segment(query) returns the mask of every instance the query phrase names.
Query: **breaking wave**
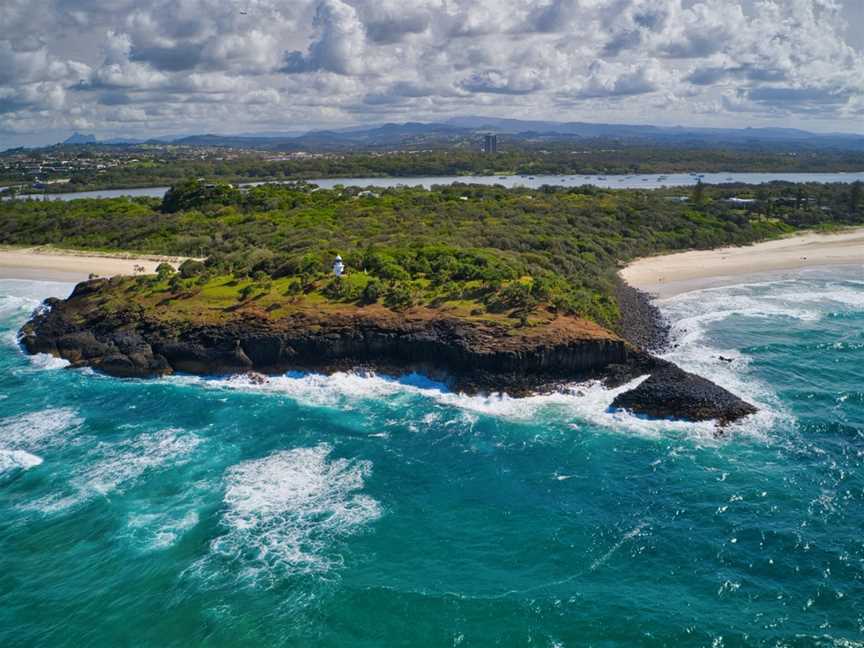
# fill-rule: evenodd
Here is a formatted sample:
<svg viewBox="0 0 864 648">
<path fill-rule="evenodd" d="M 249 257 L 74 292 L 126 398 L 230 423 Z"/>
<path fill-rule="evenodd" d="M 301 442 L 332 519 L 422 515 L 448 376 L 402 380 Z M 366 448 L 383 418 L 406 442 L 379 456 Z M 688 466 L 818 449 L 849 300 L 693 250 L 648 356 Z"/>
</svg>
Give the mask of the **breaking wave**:
<svg viewBox="0 0 864 648">
<path fill-rule="evenodd" d="M 736 348 L 719 346 L 710 333 L 715 324 L 731 318 L 768 319 L 782 326 L 784 320 L 803 322 L 817 322 L 833 314 L 858 312 L 864 309 L 864 282 L 848 280 L 827 283 L 800 280 L 794 280 L 752 283 L 690 292 L 656 302 L 671 325 L 671 346 L 663 356 L 688 370 L 707 377 L 728 389 L 744 394 L 763 406 L 777 406 L 777 398 L 768 385 L 754 380 L 747 370 L 749 360 L 746 354 Z"/>
<path fill-rule="evenodd" d="M 616 432 L 657 437 L 669 431 L 712 442 L 716 439 L 716 422 L 699 422 L 647 420 L 624 411 L 614 411 L 609 408 L 617 395 L 638 386 L 646 377 L 641 377 L 618 388 L 610 389 L 598 381 L 570 384 L 552 392 L 516 399 L 505 394 L 470 395 L 449 391 L 444 385 L 415 374 L 397 378 L 364 372 L 337 372 L 329 375 L 293 373 L 272 377 L 263 383 L 243 375 L 224 378 L 203 378 L 188 376 L 174 378 L 176 382 L 210 388 L 279 395 L 285 396 L 302 404 L 349 411 L 361 408 L 370 403 L 389 408 L 397 418 L 407 417 L 406 422 L 415 430 L 418 426 L 408 408 L 412 398 L 430 400 L 441 406 L 461 411 L 468 417 L 487 416 L 520 422 L 567 421 L 576 430 L 597 426 Z M 727 434 L 745 434 L 763 437 L 765 428 L 773 424 L 773 415 L 761 413 L 727 428 Z M 748 397 L 749 390 L 738 392 Z"/>
<path fill-rule="evenodd" d="M 225 475 L 224 511 L 221 522 L 227 532 L 211 541 L 213 555 L 239 567 L 241 579 L 252 583 L 301 573 L 318 573 L 327 571 L 341 562 L 330 546 L 337 539 L 353 534 L 381 515 L 380 504 L 370 496 L 360 493 L 372 469 L 371 462 L 330 458 L 331 445 L 321 444 L 314 447 L 280 451 L 263 458 L 244 462 L 229 469 Z"/>
</svg>

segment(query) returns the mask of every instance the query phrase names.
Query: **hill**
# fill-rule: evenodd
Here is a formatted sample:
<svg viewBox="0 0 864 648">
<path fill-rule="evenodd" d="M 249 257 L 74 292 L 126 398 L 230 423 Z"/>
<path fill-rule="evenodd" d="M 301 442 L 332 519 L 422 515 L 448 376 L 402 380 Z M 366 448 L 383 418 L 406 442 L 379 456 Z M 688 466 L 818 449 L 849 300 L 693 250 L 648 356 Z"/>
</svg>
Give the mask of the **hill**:
<svg viewBox="0 0 864 648">
<path fill-rule="evenodd" d="M 207 134 L 193 134 L 177 137 L 161 137 L 148 139 L 144 143 L 208 146 L 284 151 L 362 151 L 393 148 L 448 147 L 470 144 L 476 146 L 476 139 L 489 131 L 505 135 L 508 141 L 515 144 L 525 144 L 535 140 L 554 142 L 607 140 L 631 145 L 658 144 L 666 146 L 760 148 L 864 150 L 864 135 L 838 133 L 822 134 L 787 128 L 731 128 L 665 127 L 646 125 L 519 120 L 490 117 L 465 116 L 452 118 L 443 123 L 406 122 L 328 130 L 315 130 L 303 133 L 245 133 L 241 135 Z M 75 133 L 64 144 L 96 144 L 95 137 Z M 140 139 L 113 138 L 106 143 L 143 143 Z"/>
</svg>

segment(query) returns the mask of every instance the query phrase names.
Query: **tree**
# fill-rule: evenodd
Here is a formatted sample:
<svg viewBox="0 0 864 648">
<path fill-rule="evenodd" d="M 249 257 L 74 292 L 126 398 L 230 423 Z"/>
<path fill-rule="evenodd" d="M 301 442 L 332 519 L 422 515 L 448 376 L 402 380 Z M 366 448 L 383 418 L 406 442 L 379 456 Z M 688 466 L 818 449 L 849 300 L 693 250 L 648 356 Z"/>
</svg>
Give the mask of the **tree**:
<svg viewBox="0 0 864 648">
<path fill-rule="evenodd" d="M 161 282 L 166 281 L 174 274 L 174 268 L 170 264 L 166 262 L 161 262 L 156 268 L 157 279 Z"/>
<path fill-rule="evenodd" d="M 238 205 L 242 200 L 242 193 L 227 183 L 208 183 L 194 179 L 187 179 L 171 187 L 164 197 L 161 206 L 161 212 L 166 213 L 175 213 L 188 210 L 199 209 L 209 205 L 225 206 L 232 205 Z"/>
<path fill-rule="evenodd" d="M 189 278 L 203 274 L 206 270 L 204 263 L 193 259 L 188 259 L 179 266 L 179 273 L 182 278 Z"/>
<path fill-rule="evenodd" d="M 800 210 L 805 200 L 804 191 L 802 185 L 799 184 L 796 189 L 795 202 L 795 208 Z"/>
<path fill-rule="evenodd" d="M 693 201 L 696 206 L 700 207 L 704 206 L 705 202 L 705 188 L 701 178 L 698 180 L 693 192 Z"/>
<path fill-rule="evenodd" d="M 862 205 L 862 201 L 864 201 L 864 184 L 860 180 L 853 183 L 850 192 L 849 200 L 850 210 L 854 213 L 858 212 Z"/>
</svg>

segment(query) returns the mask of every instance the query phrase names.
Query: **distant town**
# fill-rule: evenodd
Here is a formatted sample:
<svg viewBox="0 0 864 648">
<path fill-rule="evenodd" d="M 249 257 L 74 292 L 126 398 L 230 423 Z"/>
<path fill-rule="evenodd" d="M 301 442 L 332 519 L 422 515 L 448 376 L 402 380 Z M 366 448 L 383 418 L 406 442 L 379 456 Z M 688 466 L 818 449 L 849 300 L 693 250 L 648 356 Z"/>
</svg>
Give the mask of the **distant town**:
<svg viewBox="0 0 864 648">
<path fill-rule="evenodd" d="M 349 177 L 385 177 L 576 174 L 595 175 L 731 172 L 851 172 L 864 170 L 864 137 L 853 135 L 822 135 L 788 129 L 672 129 L 655 127 L 467 118 L 455 124 L 388 124 L 361 129 L 310 132 L 301 135 L 273 134 L 251 135 L 190 135 L 171 139 L 98 141 L 94 135 L 76 133 L 60 144 L 41 148 L 16 148 L 0 153 L 0 192 L 7 194 L 44 194 L 171 185 L 179 177 L 200 177 L 210 181 L 243 182 Z"/>
</svg>

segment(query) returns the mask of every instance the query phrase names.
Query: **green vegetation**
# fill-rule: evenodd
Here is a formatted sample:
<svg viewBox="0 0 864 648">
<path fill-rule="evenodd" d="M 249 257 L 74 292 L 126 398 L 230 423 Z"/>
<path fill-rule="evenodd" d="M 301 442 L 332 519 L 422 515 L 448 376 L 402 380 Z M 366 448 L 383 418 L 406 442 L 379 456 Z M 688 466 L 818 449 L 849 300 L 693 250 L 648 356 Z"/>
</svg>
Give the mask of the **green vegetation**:
<svg viewBox="0 0 864 648">
<path fill-rule="evenodd" d="M 161 266 L 152 278 L 140 277 L 137 284 L 156 304 L 169 299 L 175 312 L 212 312 L 244 306 L 279 315 L 293 308 L 385 307 L 395 311 L 415 307 L 438 309 L 461 316 L 498 319 L 524 326 L 562 313 L 580 315 L 612 327 L 618 320 L 614 275 L 620 263 L 637 256 L 675 250 L 747 243 L 788 233 L 798 228 L 841 226 L 864 222 L 861 185 L 796 185 L 779 183 L 755 187 L 699 186 L 683 201 L 680 190 L 653 191 L 550 187 L 538 190 L 462 185 L 439 187 L 429 191 L 418 188 L 379 189 L 371 195 L 354 188 L 320 190 L 310 185 L 264 185 L 244 190 L 189 181 L 178 184 L 162 201 L 148 198 L 44 202 L 25 200 L 0 202 L 0 243 L 38 245 L 206 257 L 206 261 L 186 261 L 177 271 Z M 330 267 L 336 254 L 342 254 L 348 273 L 335 278 Z M 729 197 L 748 198 L 754 202 L 729 202 Z"/>
</svg>

